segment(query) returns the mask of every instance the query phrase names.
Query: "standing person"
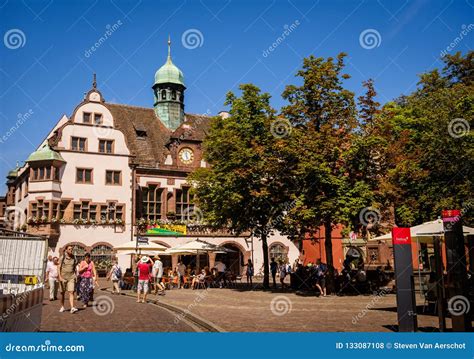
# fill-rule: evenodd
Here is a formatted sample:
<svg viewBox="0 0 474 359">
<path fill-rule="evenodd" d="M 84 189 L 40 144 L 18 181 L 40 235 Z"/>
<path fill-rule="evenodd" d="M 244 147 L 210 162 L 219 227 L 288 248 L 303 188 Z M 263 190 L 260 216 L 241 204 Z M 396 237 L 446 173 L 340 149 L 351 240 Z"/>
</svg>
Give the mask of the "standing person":
<svg viewBox="0 0 474 359">
<path fill-rule="evenodd" d="M 68 245 L 64 253 L 59 262 L 58 275 L 61 291 L 61 304 L 60 313 L 65 311 L 64 303 L 65 299 L 65 293 L 68 292 L 69 298 L 70 307 L 70 311 L 72 314 L 78 311 L 78 309 L 74 307 L 74 297 L 75 283 L 76 277 L 75 270 L 77 263 L 75 256 L 73 254 L 73 249 L 72 245 Z"/>
<path fill-rule="evenodd" d="M 180 260 L 177 265 L 176 270 L 178 277 L 178 289 L 181 289 L 183 284 L 184 284 L 184 278 L 186 270 L 186 266 L 183 264 L 181 260 Z"/>
<path fill-rule="evenodd" d="M 118 295 L 119 293 L 120 295 L 120 287 L 119 283 L 122 279 L 122 271 L 119 265 L 118 266 L 118 261 L 116 258 L 113 265 L 106 278 L 108 280 L 112 279 L 112 294 L 115 294 L 116 291 Z"/>
<path fill-rule="evenodd" d="M 83 303 L 83 308 L 87 308 L 88 304 L 92 299 L 93 291 L 94 287 L 94 283 L 98 286 L 97 278 L 97 274 L 94 263 L 91 259 L 90 253 L 85 253 L 84 260 L 80 263 L 79 268 L 79 274 L 81 278 L 80 287 L 80 297 Z"/>
<path fill-rule="evenodd" d="M 46 270 L 44 278 L 45 287 L 47 288 L 49 287 L 49 283 L 47 277 L 47 272 L 48 268 L 52 265 L 53 261 L 53 257 L 52 255 L 48 255 L 47 260 Z"/>
<path fill-rule="evenodd" d="M 325 276 L 326 278 L 327 267 L 326 265 L 322 263 L 320 259 L 317 260 L 316 273 L 316 286 L 324 298 L 326 295 L 326 289 L 325 282 L 326 284 Z"/>
<path fill-rule="evenodd" d="M 143 256 L 137 266 L 138 274 L 137 298 L 137 303 L 145 303 L 147 296 L 149 288 L 149 283 L 151 271 L 152 262 L 147 256 Z M 143 290 L 143 297 L 140 302 L 140 294 Z"/>
<path fill-rule="evenodd" d="M 226 265 L 221 261 L 217 261 L 215 264 L 214 268 L 216 269 L 218 273 L 217 278 L 217 282 L 219 282 L 220 289 L 221 288 L 223 287 L 222 282 L 223 280 L 224 284 L 225 287 L 226 283 L 226 279 L 225 275 Z"/>
<path fill-rule="evenodd" d="M 254 274 L 254 266 L 250 258 L 249 258 L 247 263 L 246 266 L 247 266 L 246 271 L 247 284 L 252 288 L 253 284 L 252 282 L 252 278 Z"/>
<path fill-rule="evenodd" d="M 276 287 L 276 275 L 278 268 L 278 264 L 276 263 L 274 258 L 272 258 L 271 261 L 270 265 L 270 269 L 273 281 L 273 285 L 275 289 Z"/>
<path fill-rule="evenodd" d="M 163 272 L 163 264 L 161 261 L 159 256 L 155 256 L 155 261 L 153 267 L 153 275 L 155 282 L 155 290 L 154 294 L 156 295 L 159 291 L 161 295 L 164 295 L 165 286 L 162 282 Z"/>
<path fill-rule="evenodd" d="M 58 285 L 58 274 L 59 276 L 58 269 L 59 261 L 58 257 L 54 257 L 50 262 L 48 261 L 46 272 L 46 277 L 45 279 L 49 285 L 49 301 L 53 301 L 57 299 Z"/>
<path fill-rule="evenodd" d="M 285 278 L 287 274 L 287 268 L 286 264 L 282 261 L 280 263 L 279 272 L 280 278 L 280 282 L 283 290 L 286 286 L 286 285 L 284 282 Z"/>
</svg>

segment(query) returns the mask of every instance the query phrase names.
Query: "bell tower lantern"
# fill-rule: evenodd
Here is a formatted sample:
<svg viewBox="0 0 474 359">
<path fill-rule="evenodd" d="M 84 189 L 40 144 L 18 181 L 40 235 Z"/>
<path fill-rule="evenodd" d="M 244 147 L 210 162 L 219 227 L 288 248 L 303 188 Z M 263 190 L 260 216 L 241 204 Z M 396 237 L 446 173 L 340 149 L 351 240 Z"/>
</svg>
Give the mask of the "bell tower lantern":
<svg viewBox="0 0 474 359">
<path fill-rule="evenodd" d="M 166 63 L 155 73 L 155 81 L 153 86 L 154 96 L 154 107 L 157 117 L 163 122 L 165 126 L 171 130 L 175 130 L 184 120 L 184 92 L 186 88 L 184 85 L 184 77 L 182 72 L 178 67 L 174 65 L 171 59 L 171 42 L 168 38 L 168 55 Z"/>
</svg>

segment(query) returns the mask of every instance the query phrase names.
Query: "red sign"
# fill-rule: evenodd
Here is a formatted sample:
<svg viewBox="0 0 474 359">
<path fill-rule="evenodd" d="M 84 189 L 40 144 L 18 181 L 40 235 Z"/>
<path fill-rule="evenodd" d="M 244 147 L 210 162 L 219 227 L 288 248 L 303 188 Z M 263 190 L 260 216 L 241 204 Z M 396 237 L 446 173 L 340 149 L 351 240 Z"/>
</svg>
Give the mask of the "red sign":
<svg viewBox="0 0 474 359">
<path fill-rule="evenodd" d="M 396 227 L 392 229 L 392 241 L 393 245 L 398 244 L 411 245 L 411 237 L 410 228 L 398 227 Z"/>
<path fill-rule="evenodd" d="M 442 212 L 442 216 L 443 222 L 458 222 L 461 216 L 461 210 L 443 210 Z"/>
</svg>

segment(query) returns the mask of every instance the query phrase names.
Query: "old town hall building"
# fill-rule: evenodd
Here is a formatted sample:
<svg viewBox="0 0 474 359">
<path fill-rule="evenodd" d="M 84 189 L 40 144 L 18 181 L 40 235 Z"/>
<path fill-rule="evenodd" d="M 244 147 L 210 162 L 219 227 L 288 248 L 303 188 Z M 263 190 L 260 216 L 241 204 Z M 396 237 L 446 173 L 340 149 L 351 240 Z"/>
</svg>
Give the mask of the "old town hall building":
<svg viewBox="0 0 474 359">
<path fill-rule="evenodd" d="M 234 271 L 243 271 L 242 263 L 249 258 L 254 257 L 256 271 L 262 266 L 263 260 L 260 242 L 253 244 L 249 236 L 233 236 L 224 231 L 215 232 L 198 225 L 189 226 L 185 223 L 196 211 L 186 176 L 196 168 L 208 166 L 203 157 L 201 144 L 209 126 L 210 117 L 185 113 L 185 85 L 183 73 L 172 63 L 169 42 L 167 62 L 156 72 L 153 86 L 154 100 L 152 109 L 106 102 L 94 79 L 92 87 L 73 111 L 71 116 L 63 116 L 38 147 L 26 160 L 24 164 L 9 172 L 7 179 L 8 192 L 5 199 L 9 216 L 14 218 L 9 222 L 11 228 L 48 236 L 51 253 L 59 254 L 67 244 L 73 244 L 78 257 L 88 250 L 99 266 L 108 266 L 112 257 L 117 255 L 115 247 L 130 241 L 132 247 L 139 229 L 145 237 L 168 247 L 172 247 L 198 238 L 233 249 L 232 253 L 226 256 Z M 297 247 L 285 237 L 277 234 L 268 239 L 271 256 L 295 260 L 299 254 Z M 122 254 L 117 257 L 124 268 L 130 265 L 130 255 Z M 168 265 L 177 263 L 177 255 L 165 258 Z"/>
</svg>

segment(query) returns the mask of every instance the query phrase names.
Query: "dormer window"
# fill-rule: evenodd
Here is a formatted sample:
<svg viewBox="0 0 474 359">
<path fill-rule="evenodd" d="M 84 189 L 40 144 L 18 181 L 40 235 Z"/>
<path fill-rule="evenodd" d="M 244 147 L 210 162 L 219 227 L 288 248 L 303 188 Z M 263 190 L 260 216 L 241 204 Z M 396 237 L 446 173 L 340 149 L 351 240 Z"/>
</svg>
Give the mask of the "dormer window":
<svg viewBox="0 0 474 359">
<path fill-rule="evenodd" d="M 91 121 L 91 113 L 87 112 L 83 112 L 83 123 L 90 123 Z"/>
<path fill-rule="evenodd" d="M 102 114 L 99 114 L 95 113 L 94 116 L 94 123 L 95 125 L 99 125 L 102 124 Z"/>
<path fill-rule="evenodd" d="M 141 130 L 137 129 L 136 132 L 136 134 L 138 138 L 145 139 L 147 136 L 147 132 L 145 130 Z"/>
<path fill-rule="evenodd" d="M 161 92 L 161 96 L 162 100 L 166 100 L 166 90 L 162 90 Z"/>
</svg>

